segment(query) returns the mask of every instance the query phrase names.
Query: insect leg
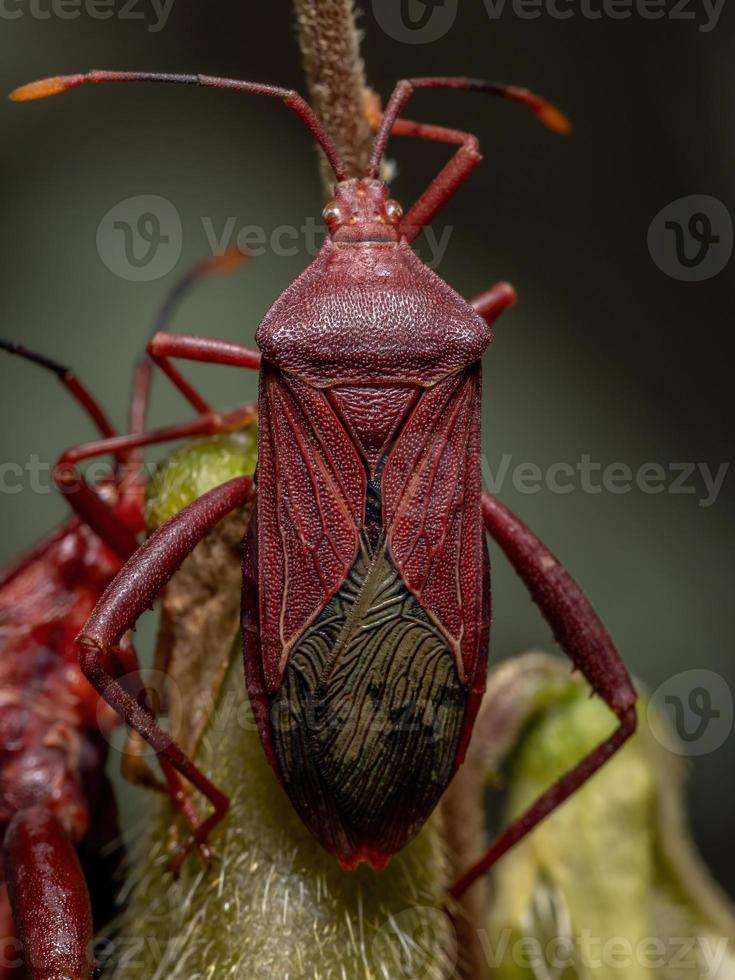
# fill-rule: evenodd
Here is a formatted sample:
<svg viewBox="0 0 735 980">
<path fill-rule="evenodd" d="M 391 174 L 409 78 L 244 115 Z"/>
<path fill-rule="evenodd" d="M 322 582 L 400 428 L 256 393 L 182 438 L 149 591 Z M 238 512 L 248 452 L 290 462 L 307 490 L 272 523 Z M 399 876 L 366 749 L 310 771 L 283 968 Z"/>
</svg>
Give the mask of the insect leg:
<svg viewBox="0 0 735 980">
<path fill-rule="evenodd" d="M 33 807 L 17 812 L 6 830 L 3 846 L 9 893 L 17 935 L 22 945 L 31 977 L 66 977 L 72 980 L 88 980 L 92 973 L 91 944 L 93 933 L 89 893 L 74 845 L 66 830 L 52 813 L 42 807 Z M 39 915 L 39 909 L 49 909 L 48 914 Z"/>
<path fill-rule="evenodd" d="M 191 835 L 195 835 L 200 819 L 199 815 L 184 786 L 183 782 L 174 768 L 167 760 L 161 758 L 160 764 L 168 785 L 168 794 L 172 804 L 176 807 L 187 826 Z M 177 873 L 190 848 L 186 845 L 178 848 L 178 852 L 172 864 L 172 872 Z M 212 856 L 211 849 L 205 840 L 199 842 L 198 849 L 202 862 L 207 865 L 211 860 Z"/>
<path fill-rule="evenodd" d="M 241 267 L 250 257 L 238 249 L 229 249 L 222 254 L 209 257 L 197 263 L 178 279 L 165 297 L 154 323 L 151 337 L 167 328 L 180 304 L 192 288 L 201 281 L 217 274 L 227 274 Z M 129 418 L 129 433 L 134 434 L 142 433 L 145 429 L 146 419 L 152 381 L 153 363 L 148 355 L 144 354 L 136 363 L 133 382 Z M 136 453 L 132 461 L 140 465 L 141 461 Z"/>
<path fill-rule="evenodd" d="M 228 341 L 209 338 L 170 334 L 159 332 L 152 339 L 147 348 L 148 353 L 156 364 L 162 369 L 176 387 L 199 414 L 205 414 L 212 411 L 211 407 L 207 404 L 175 367 L 168 358 L 176 358 L 256 370 L 260 368 L 261 356 L 259 352 Z"/>
<path fill-rule="evenodd" d="M 81 667 L 85 675 L 106 701 L 123 717 L 127 724 L 139 732 L 160 756 L 207 798 L 214 808 L 212 813 L 193 828 L 189 846 L 206 844 L 208 835 L 227 813 L 230 801 L 197 767 L 166 731 L 160 728 L 151 712 L 135 700 L 103 667 L 106 657 L 154 600 L 187 556 L 214 526 L 231 511 L 245 504 L 253 491 L 253 481 L 246 477 L 238 477 L 214 488 L 185 508 L 160 528 L 140 547 L 115 578 L 98 604 L 78 640 Z"/>
<path fill-rule="evenodd" d="M 470 301 L 471 305 L 483 318 L 490 327 L 504 310 L 516 303 L 517 295 L 513 286 L 502 281 Z"/>
<path fill-rule="evenodd" d="M 458 898 L 505 853 L 589 779 L 625 742 L 636 729 L 636 693 L 629 675 L 609 635 L 586 597 L 572 577 L 536 536 L 506 507 L 487 494 L 483 494 L 482 509 L 486 528 L 505 553 L 554 631 L 556 639 L 599 696 L 603 698 L 620 722 L 613 734 L 585 757 L 571 770 L 537 799 L 525 813 L 501 832 L 482 858 L 449 889 L 453 898 Z"/>
<path fill-rule="evenodd" d="M 482 159 L 477 138 L 469 134 L 460 134 L 466 137 L 456 152 L 406 214 L 400 225 L 401 234 L 410 242 L 414 240 L 444 206 L 469 176 Z"/>
<path fill-rule="evenodd" d="M 0 349 L 23 358 L 55 374 L 59 380 L 69 393 L 86 412 L 103 437 L 113 437 L 115 432 L 104 411 L 89 390 L 79 380 L 70 368 L 57 362 L 44 354 L 29 350 L 24 345 L 5 339 L 0 339 Z"/>
<path fill-rule="evenodd" d="M 146 742 L 134 729 L 129 734 L 124 746 L 121 768 L 122 776 L 133 784 L 143 786 L 167 795 L 171 803 L 181 815 L 190 830 L 195 828 L 199 819 L 196 809 L 186 793 L 182 781 L 169 762 L 161 758 L 160 763 L 166 782 L 162 783 L 147 763 L 143 753 Z M 130 633 L 126 633 L 114 651 L 116 659 L 119 663 L 124 673 L 137 681 L 136 686 L 145 700 L 145 703 L 152 715 L 156 713 L 148 698 L 138 657 Z M 203 863 L 209 863 L 212 851 L 203 843 L 198 846 Z"/>
<path fill-rule="evenodd" d="M 79 462 L 108 454 L 119 455 L 127 451 L 165 442 L 196 436 L 214 435 L 246 424 L 256 417 L 255 407 L 249 406 L 223 416 L 211 412 L 191 421 L 152 432 L 112 438 L 84 444 L 69 450 L 60 457 L 53 470 L 53 478 L 72 508 L 99 537 L 121 557 L 127 559 L 137 550 L 138 543 L 135 531 L 122 521 L 113 509 L 87 481 L 79 468 Z M 142 494 L 142 486 L 136 481 L 133 485 L 133 492 Z M 124 495 L 126 488 L 123 480 L 118 492 Z"/>
</svg>

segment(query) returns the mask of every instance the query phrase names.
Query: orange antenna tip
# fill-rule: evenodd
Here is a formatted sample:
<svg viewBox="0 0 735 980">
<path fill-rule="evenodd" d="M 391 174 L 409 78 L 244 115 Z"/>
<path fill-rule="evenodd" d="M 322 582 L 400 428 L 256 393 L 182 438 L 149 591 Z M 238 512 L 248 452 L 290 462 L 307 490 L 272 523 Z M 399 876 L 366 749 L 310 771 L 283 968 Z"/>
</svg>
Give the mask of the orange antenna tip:
<svg viewBox="0 0 735 980">
<path fill-rule="evenodd" d="M 572 124 L 568 117 L 550 103 L 543 103 L 537 111 L 537 116 L 539 120 L 551 130 L 561 135 L 568 135 L 572 130 Z"/>
<path fill-rule="evenodd" d="M 9 97 L 10 101 L 30 101 L 55 95 L 79 84 L 83 76 L 75 75 L 56 76 L 32 82 L 17 88 L 10 93 Z"/>
<path fill-rule="evenodd" d="M 208 263 L 210 271 L 225 274 L 235 271 L 243 265 L 250 259 L 249 255 L 238 248 L 230 248 L 220 255 L 213 257 Z"/>
<path fill-rule="evenodd" d="M 377 92 L 370 88 L 365 88 L 363 94 L 363 103 L 365 115 L 372 130 L 377 130 L 380 126 L 382 119 L 381 100 Z"/>
</svg>

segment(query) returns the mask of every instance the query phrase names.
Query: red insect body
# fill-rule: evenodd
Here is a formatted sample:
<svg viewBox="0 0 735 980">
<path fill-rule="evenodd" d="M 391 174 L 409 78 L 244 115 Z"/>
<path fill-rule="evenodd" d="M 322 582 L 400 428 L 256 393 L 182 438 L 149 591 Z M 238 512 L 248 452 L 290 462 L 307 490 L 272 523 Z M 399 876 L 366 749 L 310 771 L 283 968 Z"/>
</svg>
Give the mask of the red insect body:
<svg viewBox="0 0 735 980">
<path fill-rule="evenodd" d="M 86 754 L 82 742 L 87 731 L 97 734 L 101 723 L 111 725 L 118 721 L 80 672 L 75 639 L 103 592 L 124 563 L 75 517 L 48 539 L 42 551 L 30 555 L 0 585 L 0 629 L 2 637 L 2 657 L 0 661 L 0 688 L 3 697 L 0 718 L 0 779 L 2 783 L 0 822 L 4 827 L 16 809 L 39 803 L 46 804 L 79 839 L 87 829 L 88 815 L 79 784 L 79 760 Z"/>
<path fill-rule="evenodd" d="M 103 517 L 97 532 L 75 515 L 0 573 L 0 838 L 3 842 L 3 867 L 0 920 L 18 931 L 32 976 L 88 978 L 91 971 L 92 920 L 87 885 L 74 847 L 89 853 L 92 874 L 100 878 L 97 909 L 108 915 L 113 911 L 111 878 L 115 861 L 100 858 L 98 851 L 118 837 L 115 802 L 105 772 L 109 731 L 122 720 L 82 674 L 76 639 L 101 597 L 136 546 L 138 536 L 144 529 L 144 485 L 139 452 L 124 445 L 141 439 L 150 385 L 151 362 L 141 361 L 136 372 L 131 411 L 131 437 L 117 437 L 96 401 L 67 368 L 4 339 L 0 347 L 52 370 L 112 444 L 117 463 L 115 474 L 92 489 L 75 466 L 74 460 L 92 455 L 90 445 L 64 454 L 54 470 L 55 479 L 74 509 L 90 520 Z M 177 283 L 163 307 L 156 326 L 164 325 L 185 289 L 208 273 L 237 264 L 230 255 L 200 264 Z M 113 656 L 117 667 L 128 673 L 137 669 L 134 651 L 125 637 Z"/>
<path fill-rule="evenodd" d="M 306 631 L 345 582 L 358 557 L 361 534 L 366 534 L 374 551 L 383 534 L 392 563 L 450 648 L 461 684 L 470 693 L 449 774 L 460 764 L 484 687 L 489 623 L 481 607 L 490 585 L 480 514 L 479 437 L 480 356 L 492 337 L 490 328 L 468 303 L 423 264 L 387 223 L 362 230 L 373 241 L 327 241 L 319 257 L 281 296 L 262 321 L 256 338 L 264 359 L 261 378 L 257 513 L 258 632 L 246 627 L 245 653 L 250 693 L 259 704 L 262 740 L 275 763 L 273 736 L 265 703 L 279 690 L 287 664 Z M 362 839 L 348 828 L 336 835 L 322 811 L 299 810 L 315 834 L 350 868 L 363 856 L 379 867 L 413 834 L 419 822 L 399 797 L 393 814 L 382 814 L 392 845 Z M 371 201 L 377 210 L 386 198 L 384 184 L 354 181 L 341 189 Z M 377 499 L 382 518 L 369 516 L 368 488 Z M 246 581 L 244 609 L 252 608 L 251 583 Z M 348 315 L 343 302 L 346 295 L 352 297 Z M 282 763 L 276 769 L 289 785 Z M 407 742 L 405 752 L 421 751 Z M 256 547 L 254 533 L 247 548 Z"/>
<path fill-rule="evenodd" d="M 492 338 L 490 329 L 466 301 L 422 264 L 407 244 L 336 245 L 329 240 L 318 258 L 281 296 L 262 321 L 256 338 L 264 358 L 260 417 L 264 421 L 259 454 L 259 527 L 275 541 L 262 540 L 259 546 L 264 669 L 270 691 L 278 686 L 292 641 L 341 585 L 358 552 L 358 530 L 365 522 L 367 481 L 384 462 L 381 485 L 392 555 L 410 583 L 451 637 L 463 677 L 472 676 L 477 660 L 478 635 L 475 627 L 481 571 L 477 565 L 466 569 L 451 587 L 435 579 L 441 564 L 456 569 L 463 520 L 472 523 L 465 551 L 477 550 L 482 536 L 475 513 L 467 517 L 465 507 L 479 509 L 478 428 L 479 398 L 479 357 Z M 355 294 L 359 286 L 359 303 L 353 303 L 348 320 L 340 308 L 345 293 Z M 460 606 L 467 610 L 463 629 Z"/>
<path fill-rule="evenodd" d="M 105 772 L 108 744 L 104 734 L 119 723 L 119 719 L 81 673 L 75 640 L 85 621 L 125 561 L 74 517 L 8 570 L 0 582 L 0 636 L 3 642 L 0 663 L 0 834 L 3 838 L 4 860 L 18 933 L 33 976 L 51 976 L 47 969 L 65 970 L 63 976 L 89 977 L 92 923 L 89 894 L 73 845 L 87 843 L 92 852 L 117 837 L 116 805 Z M 114 505 L 118 503 L 115 486 L 109 483 L 103 492 Z M 112 889 L 108 880 L 103 904 L 111 911 Z M 138 494 L 136 532 L 142 524 L 142 497 Z M 130 520 L 131 496 L 118 509 Z M 56 925 L 48 927 L 52 911 Z"/>
<path fill-rule="evenodd" d="M 379 124 L 366 177 L 351 180 L 321 124 L 297 93 L 255 83 L 209 77 L 102 71 L 50 79 L 15 90 L 14 99 L 38 98 L 91 82 L 157 81 L 190 84 L 281 98 L 322 146 L 338 180 L 334 199 L 323 212 L 330 236 L 319 256 L 273 305 L 255 335 L 263 356 L 231 342 L 157 335 L 147 350 L 198 412 L 200 430 L 226 426 L 169 362 L 173 356 L 261 370 L 259 408 L 261 430 L 256 502 L 249 528 L 243 571 L 243 632 L 247 683 L 266 753 L 298 813 L 323 845 L 349 870 L 364 859 L 378 870 L 418 830 L 436 804 L 463 756 L 484 686 L 489 622 L 489 575 L 483 525 L 503 549 L 571 657 L 618 717 L 618 729 L 512 822 L 450 892 L 457 898 L 494 862 L 582 784 L 620 747 L 635 729 L 635 691 L 610 638 L 578 586 L 540 541 L 500 503 L 481 493 L 479 472 L 480 358 L 491 338 L 489 325 L 515 298 L 504 283 L 468 304 L 417 259 L 409 245 L 456 191 L 481 159 L 474 135 L 400 118 L 414 90 L 443 88 L 484 92 L 520 102 L 559 133 L 570 128 L 561 114 L 529 91 L 468 78 L 424 78 L 399 81 Z M 83 669 L 95 686 L 160 755 L 209 799 L 215 810 L 195 829 L 190 846 L 202 843 L 227 811 L 228 800 L 105 670 L 104 660 L 192 549 L 224 515 L 252 498 L 253 481 L 242 476 L 210 491 L 162 526 L 135 554 L 102 599 L 79 638 Z M 454 145 L 455 153 L 405 216 L 377 177 L 389 134 L 414 136 Z"/>
</svg>

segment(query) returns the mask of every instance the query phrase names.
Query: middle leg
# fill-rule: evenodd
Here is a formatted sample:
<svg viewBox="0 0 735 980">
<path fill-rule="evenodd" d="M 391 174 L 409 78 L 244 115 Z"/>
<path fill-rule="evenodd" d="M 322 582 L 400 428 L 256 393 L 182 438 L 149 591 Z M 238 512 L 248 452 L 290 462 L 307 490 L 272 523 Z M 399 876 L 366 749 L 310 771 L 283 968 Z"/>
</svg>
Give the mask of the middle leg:
<svg viewBox="0 0 735 980">
<path fill-rule="evenodd" d="M 471 300 L 470 304 L 490 327 L 500 315 L 508 308 L 516 303 L 517 295 L 513 286 L 506 282 L 500 282 L 490 289 Z"/>
</svg>

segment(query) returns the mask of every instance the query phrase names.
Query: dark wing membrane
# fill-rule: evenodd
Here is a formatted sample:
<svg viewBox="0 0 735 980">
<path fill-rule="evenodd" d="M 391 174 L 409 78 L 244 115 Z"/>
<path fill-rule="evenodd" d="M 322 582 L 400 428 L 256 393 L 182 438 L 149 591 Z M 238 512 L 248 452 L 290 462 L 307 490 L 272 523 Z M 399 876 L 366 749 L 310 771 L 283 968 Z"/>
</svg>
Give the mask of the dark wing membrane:
<svg viewBox="0 0 735 980">
<path fill-rule="evenodd" d="M 258 530 L 260 618 L 264 677 L 269 691 L 277 689 L 288 654 L 294 641 L 341 586 L 357 555 L 358 529 L 363 521 L 366 479 L 361 461 L 350 439 L 323 393 L 266 365 L 261 376 L 261 436 L 258 465 Z"/>
<path fill-rule="evenodd" d="M 362 852 L 388 855 L 403 847 L 435 806 L 455 769 L 468 694 L 460 682 L 455 660 L 439 628 L 430 621 L 390 561 L 383 546 L 372 556 L 364 548 L 341 588 L 301 637 L 290 658 L 280 687 L 272 702 L 273 742 L 285 788 L 304 821 L 327 848 L 349 867 Z"/>
<path fill-rule="evenodd" d="M 472 680 L 477 663 L 484 629 L 482 606 L 483 566 L 482 524 L 480 514 L 480 368 L 476 365 L 437 384 L 422 395 L 386 463 L 382 480 L 384 518 L 392 557 L 407 584 L 431 618 L 440 625 L 454 651 L 463 681 Z"/>
</svg>

